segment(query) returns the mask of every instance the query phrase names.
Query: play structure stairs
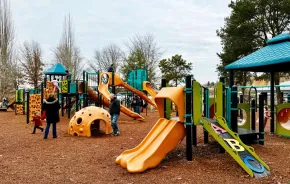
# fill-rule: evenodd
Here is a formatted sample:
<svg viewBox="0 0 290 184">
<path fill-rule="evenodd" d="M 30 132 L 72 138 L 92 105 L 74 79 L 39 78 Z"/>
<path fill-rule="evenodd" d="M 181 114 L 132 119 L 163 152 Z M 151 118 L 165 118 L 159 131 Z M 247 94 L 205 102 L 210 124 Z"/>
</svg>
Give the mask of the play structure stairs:
<svg viewBox="0 0 290 184">
<path fill-rule="evenodd" d="M 251 177 L 261 178 L 270 175 L 270 170 L 269 166 L 258 157 L 253 148 L 244 144 L 240 139 L 237 133 L 235 133 L 228 128 L 226 121 L 222 118 L 217 118 L 217 120 L 206 118 L 201 118 L 202 125 L 213 137 L 235 160 Z"/>
<path fill-rule="evenodd" d="M 173 150 L 180 141 L 184 138 L 185 134 L 185 129 L 183 123 L 173 120 L 168 120 L 164 118 L 160 118 L 148 134 L 140 144 L 136 147 L 132 149 L 124 151 L 121 155 L 116 158 L 116 163 L 121 165 L 123 168 L 127 168 L 128 171 L 132 173 L 142 172 L 147 169 L 156 167 L 162 160 L 167 153 Z"/>
</svg>

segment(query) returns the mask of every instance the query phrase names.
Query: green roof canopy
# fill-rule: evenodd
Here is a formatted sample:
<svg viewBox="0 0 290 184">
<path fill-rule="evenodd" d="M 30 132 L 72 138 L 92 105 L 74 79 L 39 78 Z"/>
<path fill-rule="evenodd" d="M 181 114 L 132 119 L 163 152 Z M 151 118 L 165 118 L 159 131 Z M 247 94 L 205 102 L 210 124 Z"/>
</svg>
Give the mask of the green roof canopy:
<svg viewBox="0 0 290 184">
<path fill-rule="evenodd" d="M 264 47 L 251 54 L 240 59 L 230 64 L 225 67 L 226 70 L 239 70 L 243 71 L 266 72 L 283 72 L 290 71 L 290 34 L 286 33 L 281 33 L 283 34 L 278 35 L 267 41 L 267 46 Z"/>
<path fill-rule="evenodd" d="M 66 75 L 66 72 L 64 71 L 68 70 L 62 65 L 63 64 L 57 63 L 55 65 L 48 69 L 43 73 L 46 75 Z"/>
</svg>

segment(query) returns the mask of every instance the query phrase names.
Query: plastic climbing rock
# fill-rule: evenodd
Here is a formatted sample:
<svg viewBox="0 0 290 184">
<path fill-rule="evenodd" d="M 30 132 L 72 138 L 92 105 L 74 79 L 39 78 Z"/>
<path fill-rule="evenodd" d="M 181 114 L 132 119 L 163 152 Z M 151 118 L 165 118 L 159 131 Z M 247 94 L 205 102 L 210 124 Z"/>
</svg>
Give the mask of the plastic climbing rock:
<svg viewBox="0 0 290 184">
<path fill-rule="evenodd" d="M 75 114 L 70 121 L 69 125 L 68 134 L 78 136 L 86 136 L 88 137 L 93 136 L 94 132 L 98 132 L 100 129 L 100 124 L 101 122 L 105 123 L 105 133 L 109 135 L 112 131 L 111 124 L 111 117 L 109 113 L 104 109 L 98 107 L 92 106 L 90 106 L 82 109 L 75 113 Z"/>
</svg>

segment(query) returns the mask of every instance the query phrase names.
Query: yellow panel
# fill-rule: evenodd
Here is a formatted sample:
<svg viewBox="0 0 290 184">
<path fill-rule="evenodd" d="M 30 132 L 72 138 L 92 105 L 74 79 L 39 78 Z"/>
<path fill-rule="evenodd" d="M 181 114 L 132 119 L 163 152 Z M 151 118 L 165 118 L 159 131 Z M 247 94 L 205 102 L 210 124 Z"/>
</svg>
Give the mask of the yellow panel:
<svg viewBox="0 0 290 184">
<path fill-rule="evenodd" d="M 164 117 L 164 99 L 169 99 L 177 106 L 179 118 L 181 122 L 184 122 L 185 109 L 184 96 L 184 86 L 180 87 L 170 87 L 162 88 L 156 96 L 155 99 L 155 103 L 157 104 L 160 117 Z"/>
</svg>

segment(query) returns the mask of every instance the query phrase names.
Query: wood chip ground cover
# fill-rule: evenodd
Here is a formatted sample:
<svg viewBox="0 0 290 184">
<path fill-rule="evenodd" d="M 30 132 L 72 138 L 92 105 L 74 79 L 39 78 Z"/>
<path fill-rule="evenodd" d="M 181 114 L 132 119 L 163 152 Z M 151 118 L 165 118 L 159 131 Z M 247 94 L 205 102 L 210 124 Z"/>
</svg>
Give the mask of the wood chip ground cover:
<svg viewBox="0 0 290 184">
<path fill-rule="evenodd" d="M 58 125 L 58 139 L 52 139 L 51 132 L 48 140 L 44 140 L 42 133 L 31 134 L 33 125 L 29 124 L 25 124 L 25 116 L 15 116 L 13 112 L 0 112 L 0 183 L 94 183 L 188 183 L 286 183 L 290 182 L 290 139 L 265 134 L 265 145 L 252 145 L 257 153 L 271 168 L 271 176 L 261 179 L 250 178 L 244 170 L 227 154 L 220 154 L 217 144 L 210 138 L 210 142 L 207 146 L 203 144 L 203 140 L 202 127 L 198 127 L 198 147 L 193 149 L 193 162 L 186 161 L 185 148 L 185 139 L 177 146 L 175 150 L 169 153 L 157 168 L 149 170 L 140 174 L 130 174 L 126 170 L 115 164 L 115 158 L 125 150 L 132 148 L 139 144 L 157 121 L 159 116 L 157 112 L 145 114 L 141 114 L 146 118 L 144 122 L 136 121 L 122 114 L 119 120 L 119 126 L 121 131 L 121 135 L 116 137 L 101 135 L 97 137 L 76 137 L 67 135 L 69 118 L 64 117 Z M 101 129 L 104 129 L 104 125 L 101 125 Z M 269 126 L 265 130 L 269 132 Z"/>
</svg>

